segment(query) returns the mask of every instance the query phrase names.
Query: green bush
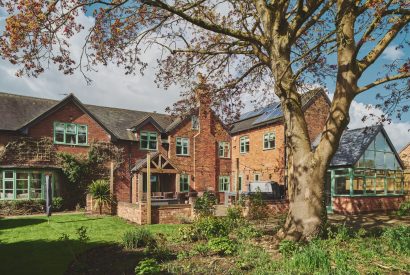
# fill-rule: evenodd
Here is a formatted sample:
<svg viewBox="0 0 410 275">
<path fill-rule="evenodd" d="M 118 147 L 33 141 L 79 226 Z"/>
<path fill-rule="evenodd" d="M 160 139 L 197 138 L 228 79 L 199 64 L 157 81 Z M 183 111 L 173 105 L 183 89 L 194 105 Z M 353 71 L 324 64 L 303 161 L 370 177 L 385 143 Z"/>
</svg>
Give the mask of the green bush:
<svg viewBox="0 0 410 275">
<path fill-rule="evenodd" d="M 144 247 L 151 247 L 155 246 L 156 242 L 154 237 L 151 232 L 144 228 L 140 227 L 133 230 L 127 231 L 124 234 L 122 238 L 122 242 L 123 246 L 127 249 L 132 249 Z"/>
<path fill-rule="evenodd" d="M 4 201 L 0 201 L 0 216 L 20 215 L 24 215 L 40 213 L 44 213 L 45 201 L 46 200 L 39 199 L 33 200 L 35 199 L 31 200 L 24 200 Z"/>
<path fill-rule="evenodd" d="M 52 199 L 52 209 L 55 211 L 61 211 L 63 207 L 63 198 L 61 197 L 56 197 Z"/>
<path fill-rule="evenodd" d="M 259 221 L 268 219 L 269 213 L 266 203 L 263 201 L 262 194 L 259 188 L 258 188 L 256 193 L 250 195 L 249 198 L 249 206 L 248 219 L 253 220 L 259 220 Z"/>
<path fill-rule="evenodd" d="M 187 226 L 180 229 L 179 233 L 182 240 L 189 241 L 207 240 L 212 238 L 226 236 L 231 232 L 231 224 L 228 219 L 210 216 L 201 217 L 192 224 Z"/>
<path fill-rule="evenodd" d="M 140 261 L 138 265 L 135 268 L 135 273 L 136 275 L 149 274 L 160 274 L 161 270 L 160 267 L 155 259 L 145 259 L 141 261 Z"/>
<path fill-rule="evenodd" d="M 193 249 L 194 251 L 195 252 L 201 255 L 205 256 L 209 253 L 210 249 L 207 243 L 200 243 L 196 245 L 195 245 Z"/>
<path fill-rule="evenodd" d="M 235 242 L 231 240 L 227 237 L 217 237 L 219 238 L 214 238 L 209 240 L 208 243 L 208 248 L 213 252 L 218 254 L 219 255 L 231 255 L 235 254 L 237 250 L 237 246 Z"/>
<path fill-rule="evenodd" d="M 233 221 L 235 221 L 242 220 L 243 216 L 242 215 L 242 208 L 238 206 L 233 206 L 235 207 L 229 207 L 227 210 L 227 218 Z"/>
<path fill-rule="evenodd" d="M 401 225 L 394 227 L 388 228 L 383 232 L 382 237 L 385 242 L 390 248 L 398 253 L 407 254 L 405 255 L 410 255 L 410 226 Z"/>
<path fill-rule="evenodd" d="M 202 197 L 198 198 L 195 203 L 194 208 L 195 213 L 199 216 L 210 216 L 214 215 L 215 209 L 215 205 L 217 202 L 215 194 L 214 194 L 210 192 L 204 192 Z"/>
<path fill-rule="evenodd" d="M 234 230 L 236 237 L 243 240 L 247 240 L 251 239 L 260 238 L 262 235 L 262 231 L 259 230 L 255 228 L 250 224 L 246 222 L 244 222 Z"/>
<path fill-rule="evenodd" d="M 403 202 L 402 202 L 397 212 L 395 213 L 399 216 L 410 216 L 410 201 L 405 201 Z"/>
</svg>

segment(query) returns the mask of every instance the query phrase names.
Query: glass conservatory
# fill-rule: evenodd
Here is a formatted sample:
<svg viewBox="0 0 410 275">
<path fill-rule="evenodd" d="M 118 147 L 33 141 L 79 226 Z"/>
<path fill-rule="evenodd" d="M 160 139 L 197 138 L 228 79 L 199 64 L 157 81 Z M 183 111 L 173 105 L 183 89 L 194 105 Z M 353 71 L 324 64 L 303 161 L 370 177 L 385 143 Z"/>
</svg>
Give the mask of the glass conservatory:
<svg viewBox="0 0 410 275">
<path fill-rule="evenodd" d="M 340 212 L 360 212 L 363 207 L 365 211 L 380 210 L 392 210 L 385 207 L 395 208 L 400 202 L 404 192 L 403 175 L 403 166 L 384 130 L 383 129 L 375 135 L 366 149 L 360 152 L 360 157 L 355 162 L 347 163 L 343 167 L 331 165 L 328 171 L 325 186 L 327 207 L 330 212 L 334 210 Z M 355 148 L 352 144 L 351 148 L 352 154 Z M 336 153 L 335 157 L 339 157 Z M 374 209 L 378 207 L 382 209 Z"/>
</svg>

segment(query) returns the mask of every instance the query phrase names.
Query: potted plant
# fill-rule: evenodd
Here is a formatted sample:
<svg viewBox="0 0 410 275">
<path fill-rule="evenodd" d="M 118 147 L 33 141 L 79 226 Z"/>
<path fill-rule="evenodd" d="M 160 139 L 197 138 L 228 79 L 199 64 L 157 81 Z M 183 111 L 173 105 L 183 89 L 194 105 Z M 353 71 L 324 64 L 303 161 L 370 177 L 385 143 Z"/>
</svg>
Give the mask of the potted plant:
<svg viewBox="0 0 410 275">
<path fill-rule="evenodd" d="M 92 196 L 92 200 L 96 203 L 94 203 L 94 207 L 95 209 L 99 208 L 99 212 L 100 216 L 102 214 L 102 210 L 104 206 L 108 206 L 112 203 L 113 199 L 110 193 L 110 186 L 107 180 L 95 180 L 90 184 L 88 188 L 88 193 Z"/>
</svg>

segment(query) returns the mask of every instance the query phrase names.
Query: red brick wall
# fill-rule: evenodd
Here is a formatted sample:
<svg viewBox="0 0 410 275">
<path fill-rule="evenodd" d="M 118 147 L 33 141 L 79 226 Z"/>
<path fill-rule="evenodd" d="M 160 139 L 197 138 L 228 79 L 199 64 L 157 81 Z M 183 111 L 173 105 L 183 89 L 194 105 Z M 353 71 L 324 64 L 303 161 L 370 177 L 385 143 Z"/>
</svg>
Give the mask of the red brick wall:
<svg viewBox="0 0 410 275">
<path fill-rule="evenodd" d="M 325 95 L 321 93 L 315 100 L 306 110 L 304 114 L 306 122 L 308 126 L 308 130 L 310 139 L 312 141 L 322 132 L 327 119 L 329 113 L 330 107 L 326 99 Z"/>
<path fill-rule="evenodd" d="M 404 196 L 393 196 L 389 197 L 333 197 L 333 210 L 335 213 L 350 214 L 354 214 L 371 212 L 382 211 L 388 211 L 397 210 L 404 199 Z"/>
<path fill-rule="evenodd" d="M 143 224 L 143 221 L 145 224 L 146 218 L 144 215 L 146 216 L 146 212 L 144 208 L 141 209 L 139 205 L 137 204 L 133 204 L 126 202 L 118 202 L 117 207 L 117 215 L 122 218 L 135 223 L 139 224 Z"/>
<path fill-rule="evenodd" d="M 190 187 L 191 191 L 201 192 L 209 190 L 218 191 L 218 179 L 220 175 L 230 175 L 231 165 L 231 159 L 222 159 L 218 157 L 218 145 L 219 141 L 226 141 L 230 142 L 230 136 L 229 134 L 215 115 L 203 108 L 199 114 L 200 126 L 200 130 L 192 130 L 191 119 L 187 120 L 171 133 L 169 138 L 170 144 L 168 155 L 172 162 L 184 173 L 191 175 Z M 176 156 L 176 137 L 184 137 L 189 138 L 189 156 Z"/>
<path fill-rule="evenodd" d="M 187 220 L 191 219 L 192 215 L 192 209 L 191 205 L 168 205 L 166 206 L 157 206 L 152 208 L 152 223 L 157 224 L 178 224 L 182 222 L 183 220 Z"/>
<path fill-rule="evenodd" d="M 254 174 L 260 174 L 260 180 L 271 180 L 283 184 L 284 182 L 284 168 L 285 164 L 284 155 L 284 127 L 282 122 L 278 122 L 278 123 L 241 133 L 232 137 L 232 169 L 234 176 L 236 172 L 236 158 L 239 158 L 239 173 L 242 177 L 242 190 L 247 191 L 247 183 L 254 181 Z M 263 135 L 271 132 L 275 133 L 276 139 L 276 146 L 274 149 L 266 150 L 263 149 Z M 243 136 L 249 136 L 249 141 L 250 149 L 248 153 L 242 154 L 240 152 L 240 138 Z"/>
<path fill-rule="evenodd" d="M 67 103 L 66 105 L 52 114 L 48 116 L 38 123 L 31 127 L 28 131 L 28 136 L 36 138 L 45 137 L 49 137 L 53 140 L 54 122 L 58 121 L 61 122 L 83 124 L 88 126 L 88 143 L 91 143 L 93 141 L 110 142 L 110 137 L 108 133 L 96 122 L 87 114 L 85 113 L 73 103 Z M 59 151 L 78 154 L 79 153 L 85 153 L 89 150 L 87 146 L 61 145 L 56 145 L 56 149 Z"/>
</svg>

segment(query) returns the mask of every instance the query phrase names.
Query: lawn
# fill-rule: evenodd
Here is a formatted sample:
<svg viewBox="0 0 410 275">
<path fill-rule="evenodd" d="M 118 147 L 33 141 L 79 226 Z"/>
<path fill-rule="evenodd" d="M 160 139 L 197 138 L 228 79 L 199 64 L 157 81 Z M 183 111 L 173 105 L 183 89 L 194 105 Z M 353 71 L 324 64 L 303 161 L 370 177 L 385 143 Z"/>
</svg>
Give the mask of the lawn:
<svg viewBox="0 0 410 275">
<path fill-rule="evenodd" d="M 56 215 L 51 217 L 49 223 L 46 217 L 42 216 L 36 216 L 17 218 L 6 218 L 0 219 L 0 274 L 63 274 L 74 257 L 87 249 L 100 245 L 120 242 L 123 234 L 126 230 L 132 229 L 135 225 L 128 224 L 123 220 L 117 217 L 106 216 L 102 217 L 90 216 L 82 214 L 72 214 L 70 215 Z M 172 235 L 177 231 L 178 225 L 152 225 L 146 227 L 153 233 L 161 233 L 168 236 Z M 89 240 L 86 242 L 79 241 L 79 236 L 76 230 L 82 226 L 86 227 Z"/>
</svg>

